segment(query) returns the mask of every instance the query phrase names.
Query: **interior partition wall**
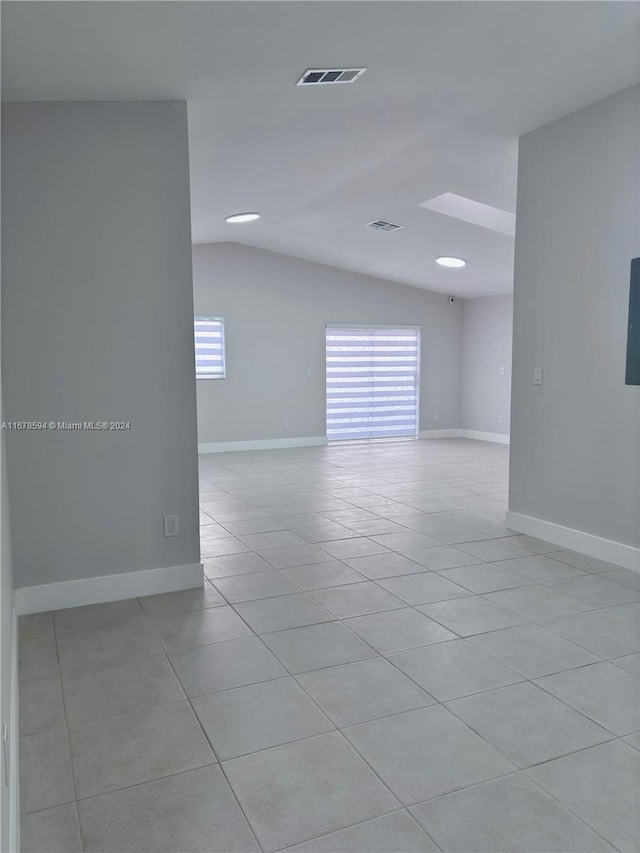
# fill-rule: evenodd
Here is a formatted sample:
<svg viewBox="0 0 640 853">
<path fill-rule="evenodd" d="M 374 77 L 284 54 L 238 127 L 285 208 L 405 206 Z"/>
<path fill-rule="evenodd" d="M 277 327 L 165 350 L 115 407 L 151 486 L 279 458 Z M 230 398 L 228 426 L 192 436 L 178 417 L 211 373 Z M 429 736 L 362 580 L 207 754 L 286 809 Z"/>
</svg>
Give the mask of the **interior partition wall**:
<svg viewBox="0 0 640 853">
<path fill-rule="evenodd" d="M 416 438 L 418 433 L 420 342 L 420 326 L 397 326 L 328 324 L 326 328 L 326 420 L 327 438 L 329 442 L 402 438 Z"/>
</svg>

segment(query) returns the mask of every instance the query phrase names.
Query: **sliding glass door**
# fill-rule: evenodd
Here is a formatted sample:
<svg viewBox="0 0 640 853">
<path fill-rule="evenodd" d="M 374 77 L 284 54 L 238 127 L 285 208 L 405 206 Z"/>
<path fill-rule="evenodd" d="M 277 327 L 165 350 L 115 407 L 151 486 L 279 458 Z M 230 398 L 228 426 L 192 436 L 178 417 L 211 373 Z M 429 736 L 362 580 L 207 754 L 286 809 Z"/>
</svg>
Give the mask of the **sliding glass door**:
<svg viewBox="0 0 640 853">
<path fill-rule="evenodd" d="M 363 440 L 397 437 L 416 437 L 418 433 L 420 326 L 362 326 L 329 324 L 326 328 L 326 415 L 327 435 L 328 441 Z"/>
</svg>

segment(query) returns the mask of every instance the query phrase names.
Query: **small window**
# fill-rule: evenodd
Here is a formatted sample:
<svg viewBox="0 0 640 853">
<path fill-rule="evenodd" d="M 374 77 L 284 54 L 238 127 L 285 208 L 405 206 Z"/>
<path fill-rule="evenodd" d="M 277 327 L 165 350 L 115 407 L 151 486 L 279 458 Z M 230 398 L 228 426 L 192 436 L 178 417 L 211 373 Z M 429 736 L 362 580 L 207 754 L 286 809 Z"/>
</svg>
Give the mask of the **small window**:
<svg viewBox="0 0 640 853">
<path fill-rule="evenodd" d="M 220 317 L 195 316 L 194 321 L 195 347 L 196 379 L 226 379 L 225 362 L 224 318 Z"/>
</svg>

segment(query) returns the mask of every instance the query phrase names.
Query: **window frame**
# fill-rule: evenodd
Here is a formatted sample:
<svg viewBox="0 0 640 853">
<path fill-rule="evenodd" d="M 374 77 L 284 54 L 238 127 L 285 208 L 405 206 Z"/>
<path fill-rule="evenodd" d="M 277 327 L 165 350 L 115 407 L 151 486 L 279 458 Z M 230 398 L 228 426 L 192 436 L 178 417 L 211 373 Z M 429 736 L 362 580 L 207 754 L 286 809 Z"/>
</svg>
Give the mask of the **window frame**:
<svg viewBox="0 0 640 853">
<path fill-rule="evenodd" d="M 416 423 L 415 434 L 400 436 L 380 436 L 344 438 L 330 438 L 328 422 L 326 426 L 328 445 L 369 442 L 413 440 L 420 438 L 420 405 L 422 350 L 422 324 L 346 323 L 338 323 L 328 322 L 325 326 L 325 352 L 327 334 L 331 331 L 347 330 L 352 331 L 382 331 L 387 330 L 408 331 L 416 333 L 415 411 Z M 325 393 L 325 407 L 328 406 L 327 396 L 328 390 L 328 381 L 327 383 L 327 393 Z M 328 380 L 328 368 L 325 372 Z"/>
<path fill-rule="evenodd" d="M 227 376 L 226 343 L 226 338 L 225 321 L 224 317 L 217 315 L 194 315 L 194 359 L 195 375 L 196 381 L 205 380 L 225 380 Z M 196 324 L 199 322 L 212 322 L 219 323 L 221 334 L 221 343 L 222 365 L 220 374 L 213 374 L 209 373 L 205 374 L 199 373 L 198 367 L 197 340 L 197 331 Z"/>
</svg>

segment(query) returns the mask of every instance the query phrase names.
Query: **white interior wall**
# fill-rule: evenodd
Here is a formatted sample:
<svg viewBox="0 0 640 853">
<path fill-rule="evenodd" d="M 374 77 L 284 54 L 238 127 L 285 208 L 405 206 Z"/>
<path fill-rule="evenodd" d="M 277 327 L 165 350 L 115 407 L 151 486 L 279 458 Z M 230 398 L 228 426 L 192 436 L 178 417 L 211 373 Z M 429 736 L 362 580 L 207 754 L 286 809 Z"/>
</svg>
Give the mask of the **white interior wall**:
<svg viewBox="0 0 640 853">
<path fill-rule="evenodd" d="M 639 547 L 640 417 L 640 389 L 624 385 L 630 259 L 640 254 L 640 162 L 639 133 L 640 87 L 633 87 L 526 135 L 520 141 L 515 269 L 513 391 L 511 442 L 510 525 L 623 564 L 640 568 Z M 532 385 L 533 367 L 543 368 L 543 385 Z"/>
<path fill-rule="evenodd" d="M 297 438 L 320 438 L 325 437 L 325 329 L 326 323 L 421 324 L 420 431 L 458 428 L 460 420 L 460 368 L 462 309 L 460 299 L 451 305 L 446 296 L 238 244 L 226 243 L 199 245 L 193 247 L 195 314 L 225 317 L 227 376 L 226 380 L 198 380 L 198 433 L 201 446 L 210 443 Z M 285 418 L 291 422 L 287 430 L 283 425 Z"/>
<path fill-rule="evenodd" d="M 463 430 L 507 436 L 510 431 L 510 411 L 512 344 L 513 295 L 493 296 L 463 300 L 461 405 L 461 426 Z"/>
<path fill-rule="evenodd" d="M 100 595 L 107 599 L 134 593 L 140 573 L 127 591 L 119 584 L 125 574 L 176 566 L 197 567 L 199 559 L 197 459 L 187 121 L 185 102 L 9 104 L 3 111 L 2 166 L 2 323 L 5 421 L 130 421 L 131 429 L 120 431 L 7 431 L 9 487 L 12 515 L 13 572 L 16 589 L 106 575 L 120 577 L 102 584 Z M 180 535 L 172 539 L 163 537 L 163 513 L 180 515 Z"/>
<path fill-rule="evenodd" d="M 14 603 L 14 597 L 9 512 L 6 469 L 5 436 L 3 431 L 0 437 L 0 738 L 6 727 L 7 738 L 5 747 L 0 749 L 0 850 L 15 853 L 19 848 L 18 759 L 17 672 L 17 618 Z M 3 417 L 3 408 L 0 400 L 0 421 Z"/>
</svg>

